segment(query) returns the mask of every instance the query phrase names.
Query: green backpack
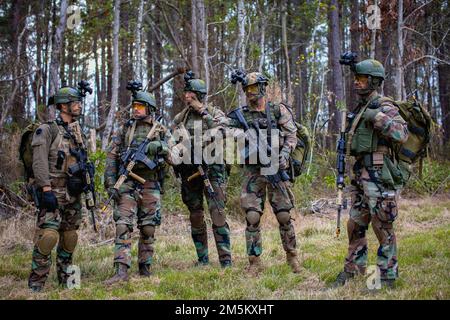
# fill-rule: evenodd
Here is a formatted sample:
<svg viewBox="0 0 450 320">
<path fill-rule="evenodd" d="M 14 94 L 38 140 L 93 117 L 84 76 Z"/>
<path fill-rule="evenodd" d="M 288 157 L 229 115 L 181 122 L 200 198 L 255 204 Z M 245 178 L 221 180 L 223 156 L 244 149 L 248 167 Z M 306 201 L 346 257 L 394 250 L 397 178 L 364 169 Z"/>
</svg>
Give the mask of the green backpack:
<svg viewBox="0 0 450 320">
<path fill-rule="evenodd" d="M 428 112 L 414 97 L 406 101 L 396 101 L 388 97 L 380 97 L 380 103 L 383 101 L 389 101 L 398 107 L 400 115 L 407 123 L 409 134 L 406 142 L 395 149 L 395 151 L 399 160 L 412 164 L 418 159 L 426 155 L 426 149 L 430 141 L 432 120 Z"/>
<path fill-rule="evenodd" d="M 24 166 L 24 172 L 25 178 L 24 176 L 26 182 L 30 182 L 30 180 L 34 178 L 33 170 L 32 166 L 33 162 L 33 154 L 32 141 L 34 133 L 37 129 L 42 123 L 38 122 L 33 122 L 26 127 L 22 133 L 19 148 L 19 157 L 22 162 Z M 49 122 L 51 127 L 52 141 L 55 139 L 58 133 L 58 129 L 55 122 Z"/>
<path fill-rule="evenodd" d="M 286 104 L 282 103 L 290 112 L 294 120 L 294 122 L 297 128 L 296 137 L 297 135 L 297 144 L 295 148 L 291 154 L 291 158 L 294 175 L 294 177 L 300 176 L 303 171 L 303 167 L 308 157 L 310 150 L 311 145 L 310 140 L 310 136 L 307 128 L 296 121 L 294 115 L 290 106 Z"/>
</svg>

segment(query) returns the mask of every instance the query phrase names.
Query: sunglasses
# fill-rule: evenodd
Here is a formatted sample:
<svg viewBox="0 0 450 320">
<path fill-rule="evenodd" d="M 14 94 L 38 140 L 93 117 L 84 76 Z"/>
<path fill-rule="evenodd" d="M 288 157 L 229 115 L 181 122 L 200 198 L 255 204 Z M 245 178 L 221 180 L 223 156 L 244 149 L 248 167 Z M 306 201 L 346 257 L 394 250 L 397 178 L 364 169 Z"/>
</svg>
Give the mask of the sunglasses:
<svg viewBox="0 0 450 320">
<path fill-rule="evenodd" d="M 258 94 L 259 92 L 259 88 L 258 84 L 253 84 L 255 85 L 252 85 L 245 87 L 244 91 L 247 93 L 247 92 L 253 94 Z"/>
<path fill-rule="evenodd" d="M 134 109 L 140 111 L 145 111 L 146 109 L 146 105 L 142 103 L 138 102 L 133 102 L 132 107 Z"/>
</svg>

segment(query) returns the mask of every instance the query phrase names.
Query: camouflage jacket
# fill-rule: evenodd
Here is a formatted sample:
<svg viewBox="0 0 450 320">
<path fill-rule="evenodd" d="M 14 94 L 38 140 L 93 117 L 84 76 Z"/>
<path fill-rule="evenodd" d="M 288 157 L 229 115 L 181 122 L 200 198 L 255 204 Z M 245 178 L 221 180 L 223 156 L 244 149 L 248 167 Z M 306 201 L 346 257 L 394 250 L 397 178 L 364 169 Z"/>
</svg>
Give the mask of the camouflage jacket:
<svg viewBox="0 0 450 320">
<path fill-rule="evenodd" d="M 174 117 L 173 132 L 177 132 L 177 134 L 173 134 L 171 141 L 169 144 L 172 148 L 173 151 L 175 146 L 181 141 L 180 137 L 183 137 L 190 140 L 191 158 L 192 164 L 194 157 L 194 144 L 201 138 L 202 140 L 202 150 L 213 142 L 209 138 L 214 135 L 217 131 L 223 129 L 223 123 L 225 118 L 225 114 L 218 107 L 208 106 L 207 109 L 208 113 L 202 116 L 197 112 L 193 111 L 190 107 L 186 107 Z M 195 131 L 194 128 L 195 123 L 201 123 L 201 132 L 198 133 L 203 136 L 194 138 Z"/>
<path fill-rule="evenodd" d="M 77 163 L 77 159 L 71 155 L 70 150 L 76 148 L 80 145 L 75 140 L 77 136 L 84 148 L 86 139 L 77 120 L 69 124 L 65 123 L 59 118 L 53 122 L 41 124 L 35 132 L 32 139 L 33 157 L 33 170 L 36 187 L 50 186 L 60 202 L 62 204 L 73 201 L 67 192 L 68 168 L 72 165 Z"/>
<path fill-rule="evenodd" d="M 274 104 L 268 101 L 271 112 L 271 121 L 276 123 L 276 127 L 279 131 L 279 151 L 287 151 L 290 155 L 297 145 L 297 128 L 291 113 L 284 104 Z M 257 111 L 247 107 L 243 107 L 243 112 L 246 119 L 247 123 L 260 120 L 266 120 L 267 118 L 265 111 Z M 243 127 L 237 119 L 227 117 L 225 123 L 223 124 L 232 128 L 236 128 L 240 131 L 242 131 Z"/>
<path fill-rule="evenodd" d="M 400 115 L 397 107 L 387 100 L 383 100 L 380 104 L 378 100 L 381 96 L 377 92 L 373 92 L 366 101 L 361 101 L 354 112 L 354 116 L 348 124 L 347 129 L 349 136 L 348 143 L 350 147 L 350 153 L 358 158 L 362 155 L 376 152 L 380 150 L 385 153 L 391 148 L 393 144 L 403 144 L 408 138 L 408 134 L 407 123 Z"/>
<path fill-rule="evenodd" d="M 107 154 L 105 172 L 104 176 L 105 180 L 105 187 L 108 188 L 113 187 L 118 178 L 119 167 L 126 164 L 121 163 L 121 156 L 126 152 L 128 148 L 132 149 L 136 149 L 147 136 L 153 125 L 153 120 L 150 116 L 142 120 L 131 120 L 122 126 L 114 133 L 111 141 L 107 149 Z M 164 164 L 154 170 L 151 170 L 143 164 L 138 162 L 134 167 L 132 171 L 136 174 L 147 180 L 158 181 L 158 170 L 164 170 Z M 162 149 L 167 148 L 167 138 L 171 136 L 165 127 L 164 127 L 162 132 L 154 139 L 151 141 L 160 141 Z M 168 153 L 161 153 L 160 157 L 163 157 L 166 162 L 171 162 Z M 150 160 L 158 155 L 147 154 Z M 134 126 L 134 133 L 131 131 Z M 136 124 L 133 126 L 133 121 Z"/>
</svg>

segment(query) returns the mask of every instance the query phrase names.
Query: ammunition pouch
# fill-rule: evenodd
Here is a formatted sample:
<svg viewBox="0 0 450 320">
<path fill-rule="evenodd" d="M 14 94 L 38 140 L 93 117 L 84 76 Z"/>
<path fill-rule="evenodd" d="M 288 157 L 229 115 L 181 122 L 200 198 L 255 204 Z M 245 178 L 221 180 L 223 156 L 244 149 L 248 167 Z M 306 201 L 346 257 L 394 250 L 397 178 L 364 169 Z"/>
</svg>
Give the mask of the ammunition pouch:
<svg viewBox="0 0 450 320">
<path fill-rule="evenodd" d="M 69 195 L 73 197 L 77 197 L 82 193 L 84 188 L 84 184 L 83 180 L 80 176 L 76 175 L 71 175 L 67 180 L 67 190 Z"/>
</svg>

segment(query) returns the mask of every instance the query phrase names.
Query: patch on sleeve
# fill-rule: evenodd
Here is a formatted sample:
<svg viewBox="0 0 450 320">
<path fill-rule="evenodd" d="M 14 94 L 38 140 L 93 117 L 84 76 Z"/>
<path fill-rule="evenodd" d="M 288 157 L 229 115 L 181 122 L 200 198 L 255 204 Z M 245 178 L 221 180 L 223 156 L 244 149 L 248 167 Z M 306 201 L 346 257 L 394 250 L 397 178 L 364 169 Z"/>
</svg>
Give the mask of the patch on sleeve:
<svg viewBox="0 0 450 320">
<path fill-rule="evenodd" d="M 40 128 L 38 128 L 35 133 L 37 134 L 35 135 L 40 135 L 42 133 L 42 129 Z"/>
</svg>

